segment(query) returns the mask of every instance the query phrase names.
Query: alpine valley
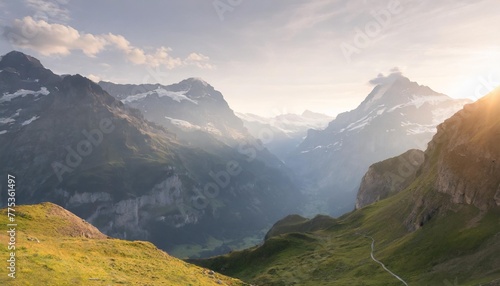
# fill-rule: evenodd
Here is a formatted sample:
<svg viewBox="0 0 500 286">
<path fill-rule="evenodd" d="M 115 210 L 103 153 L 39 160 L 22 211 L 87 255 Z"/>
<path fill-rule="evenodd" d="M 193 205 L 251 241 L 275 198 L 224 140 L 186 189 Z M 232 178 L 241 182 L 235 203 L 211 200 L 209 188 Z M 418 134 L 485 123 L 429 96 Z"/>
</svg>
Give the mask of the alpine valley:
<svg viewBox="0 0 500 286">
<path fill-rule="evenodd" d="M 120 84 L 107 81 L 94 82 L 80 75 L 56 75 L 37 59 L 16 50 L 0 57 L 0 172 L 16 177 L 17 277 L 13 284 L 1 270 L 0 284 L 5 285 L 493 285 L 500 285 L 500 94 L 500 87 L 477 101 L 454 99 L 410 80 L 397 71 L 370 81 L 374 88 L 357 108 L 333 117 L 309 111 L 300 114 L 284 114 L 268 118 L 249 113 L 235 113 L 218 90 L 200 78 L 189 78 L 174 84 Z M 3 231 L 0 235 L 0 256 L 9 257 L 11 234 Z M 0 224 L 7 225 L 9 208 L 0 210 Z M 7 207 L 9 192 L 1 191 L 1 207 Z"/>
<path fill-rule="evenodd" d="M 416 151 L 410 151 L 398 157 L 373 165 L 363 180 L 359 196 L 367 198 L 366 192 L 379 192 L 373 197 L 380 197 L 379 201 L 369 204 L 370 200 L 358 199 L 360 208 L 337 219 L 321 215 L 310 219 L 295 215 L 288 216 L 275 224 L 267 234 L 263 244 L 249 249 L 205 260 L 190 260 L 195 263 L 258 285 L 500 285 L 500 148 L 498 142 L 500 135 L 500 87 L 492 93 L 472 104 L 468 105 L 438 126 L 438 132 L 432 139 L 423 155 Z M 416 166 L 417 172 L 411 171 L 406 165 Z M 367 184 L 375 184 L 374 188 L 367 188 Z"/>
</svg>

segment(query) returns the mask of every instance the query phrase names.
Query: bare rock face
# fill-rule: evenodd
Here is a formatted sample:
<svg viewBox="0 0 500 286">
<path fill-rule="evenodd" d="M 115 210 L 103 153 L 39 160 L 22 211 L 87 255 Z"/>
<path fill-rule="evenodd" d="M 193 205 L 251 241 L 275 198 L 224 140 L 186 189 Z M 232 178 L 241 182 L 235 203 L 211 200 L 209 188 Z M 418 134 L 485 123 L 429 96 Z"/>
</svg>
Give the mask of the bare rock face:
<svg viewBox="0 0 500 286">
<path fill-rule="evenodd" d="M 403 190 L 411 184 L 415 178 L 418 170 L 424 161 L 424 152 L 420 150 L 412 149 L 398 156 L 373 164 L 363 178 L 358 192 L 356 204 L 356 209 L 359 209 L 363 207 L 395 194 Z"/>
<path fill-rule="evenodd" d="M 438 133 L 429 145 L 426 155 L 437 162 L 437 175 L 435 187 L 438 192 L 450 195 L 452 203 L 473 205 L 483 210 L 500 205 L 500 146 L 497 142 L 500 142 L 500 90 L 497 90 L 475 103 L 467 106 L 440 126 Z M 432 160 L 425 164 L 430 165 Z"/>
<path fill-rule="evenodd" d="M 439 212 L 446 209 L 453 209 L 461 205 L 472 205 L 483 211 L 500 207 L 500 146 L 497 142 L 500 142 L 500 89 L 497 89 L 488 95 L 474 103 L 467 105 L 453 116 L 438 127 L 438 132 L 429 144 L 425 154 L 425 161 L 418 173 L 418 184 L 414 197 L 416 202 L 405 223 L 409 231 L 418 229 Z"/>
</svg>

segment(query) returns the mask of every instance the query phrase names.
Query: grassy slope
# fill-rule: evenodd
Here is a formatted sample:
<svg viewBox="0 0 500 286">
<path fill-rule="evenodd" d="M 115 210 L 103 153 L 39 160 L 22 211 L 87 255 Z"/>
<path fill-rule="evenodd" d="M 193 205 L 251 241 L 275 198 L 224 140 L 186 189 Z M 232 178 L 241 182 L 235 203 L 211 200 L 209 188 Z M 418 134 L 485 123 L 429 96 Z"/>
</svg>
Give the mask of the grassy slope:
<svg viewBox="0 0 500 286">
<path fill-rule="evenodd" d="M 422 192 L 427 192 L 435 203 L 446 203 L 449 199 L 446 195 L 430 192 L 425 188 L 416 188 L 427 182 L 421 180 L 399 194 L 349 214 L 335 221 L 323 220 L 324 224 L 322 229 L 307 233 L 296 233 L 280 234 L 269 239 L 261 246 L 211 259 L 193 262 L 229 275 L 260 285 L 403 285 L 399 281 L 392 277 L 377 264 L 370 259 L 370 248 L 371 240 L 363 236 L 368 235 L 375 238 L 375 256 L 394 272 L 403 278 L 411 285 L 452 285 L 456 279 L 460 285 L 476 285 L 500 279 L 500 208 L 493 209 L 486 213 L 482 213 L 474 206 L 458 205 L 435 216 L 416 232 L 408 232 L 403 222 L 414 205 L 414 199 Z"/>
<path fill-rule="evenodd" d="M 1 266 L 0 277 L 0 285 L 245 285 L 241 282 L 216 273 L 210 274 L 209 270 L 192 265 L 172 257 L 160 250 L 150 243 L 138 241 L 133 242 L 114 239 L 108 239 L 94 228 L 60 207 L 50 203 L 46 203 L 38 205 L 16 207 L 18 228 L 17 233 L 17 278 L 13 280 L 7 276 L 6 267 Z M 7 259 L 9 254 L 7 248 L 8 236 L 3 230 L 0 234 L 0 257 Z M 0 213 L 0 224 L 5 226 L 7 222 L 6 210 L 2 209 Z"/>
</svg>

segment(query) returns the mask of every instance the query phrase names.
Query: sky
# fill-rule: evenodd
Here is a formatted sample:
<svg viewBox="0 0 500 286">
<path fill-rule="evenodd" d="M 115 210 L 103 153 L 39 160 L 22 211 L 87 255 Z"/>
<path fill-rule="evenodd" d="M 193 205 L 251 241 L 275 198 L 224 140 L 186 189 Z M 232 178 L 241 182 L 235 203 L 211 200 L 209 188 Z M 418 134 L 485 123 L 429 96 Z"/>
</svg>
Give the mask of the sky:
<svg viewBox="0 0 500 286">
<path fill-rule="evenodd" d="M 332 115 L 353 109 L 365 98 L 373 87 L 372 79 L 388 74 L 396 68 L 412 80 L 455 98 L 477 99 L 500 84 L 500 38 L 498 33 L 500 1 L 494 0 L 320 0 L 310 1 L 288 0 L 154 0 L 142 1 L 120 0 L 0 0 L 0 55 L 16 49 L 40 59 L 44 66 L 59 74 L 81 74 L 95 81 L 104 80 L 119 83 L 151 83 L 172 84 L 190 77 L 202 78 L 222 93 L 232 109 L 238 112 L 270 116 L 286 113 L 300 113 L 307 109 Z"/>
</svg>

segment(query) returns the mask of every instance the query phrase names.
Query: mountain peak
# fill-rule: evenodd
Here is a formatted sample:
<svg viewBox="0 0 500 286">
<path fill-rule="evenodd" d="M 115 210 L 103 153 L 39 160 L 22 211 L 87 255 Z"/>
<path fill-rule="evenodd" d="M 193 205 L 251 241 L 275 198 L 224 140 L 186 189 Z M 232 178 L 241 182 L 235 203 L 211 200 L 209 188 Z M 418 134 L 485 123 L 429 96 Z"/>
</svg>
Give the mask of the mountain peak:
<svg viewBox="0 0 500 286">
<path fill-rule="evenodd" d="M 35 58 L 18 51 L 11 51 L 0 58 L 0 68 L 13 67 L 11 68 L 24 67 L 32 67 L 43 68 L 43 66 L 39 60 Z"/>
<path fill-rule="evenodd" d="M 302 117 L 309 118 L 313 118 L 320 119 L 320 118 L 324 119 L 328 119 L 328 118 L 332 119 L 334 117 L 331 117 L 325 114 L 314 112 L 309 110 L 305 110 L 301 115 Z"/>
<path fill-rule="evenodd" d="M 178 83 L 167 86 L 167 90 L 177 91 L 181 91 L 185 92 L 185 95 L 194 100 L 206 99 L 211 100 L 220 101 L 220 102 L 224 101 L 222 94 L 214 89 L 214 87 L 207 83 L 207 82 L 200 78 L 191 77 L 182 81 Z"/>
<path fill-rule="evenodd" d="M 357 108 L 366 111 L 371 110 L 380 106 L 391 107 L 397 106 L 403 104 L 409 104 L 416 101 L 426 101 L 421 98 L 433 97 L 438 101 L 442 101 L 450 98 L 443 94 L 437 92 L 426 86 L 420 85 L 416 82 L 413 81 L 399 73 L 393 73 L 387 76 L 380 74 L 375 78 L 369 81 L 369 83 L 375 86 L 363 102 Z"/>
<path fill-rule="evenodd" d="M 193 77 L 186 79 L 183 81 L 197 84 L 202 84 L 204 86 L 209 86 L 209 85 L 206 81 L 201 78 L 197 77 Z"/>
<path fill-rule="evenodd" d="M 47 84 L 56 82 L 60 80 L 60 77 L 51 72 L 50 70 L 45 68 L 38 59 L 18 51 L 12 51 L 0 57 L 0 69 L 10 75 L 9 79 L 5 79 L 10 82 L 22 80 L 37 81 L 43 82 Z"/>
</svg>

